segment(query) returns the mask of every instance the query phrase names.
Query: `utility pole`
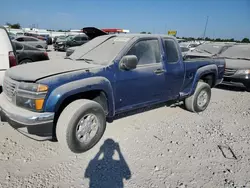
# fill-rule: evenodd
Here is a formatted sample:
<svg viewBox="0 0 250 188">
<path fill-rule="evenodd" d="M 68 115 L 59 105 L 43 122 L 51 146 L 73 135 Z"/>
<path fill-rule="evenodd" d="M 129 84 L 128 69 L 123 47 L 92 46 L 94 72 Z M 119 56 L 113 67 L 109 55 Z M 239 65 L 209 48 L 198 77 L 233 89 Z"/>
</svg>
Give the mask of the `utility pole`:
<svg viewBox="0 0 250 188">
<path fill-rule="evenodd" d="M 206 32 L 208 21 L 209 16 L 207 16 L 206 23 L 203 36 L 203 40 L 205 40 Z"/>
</svg>

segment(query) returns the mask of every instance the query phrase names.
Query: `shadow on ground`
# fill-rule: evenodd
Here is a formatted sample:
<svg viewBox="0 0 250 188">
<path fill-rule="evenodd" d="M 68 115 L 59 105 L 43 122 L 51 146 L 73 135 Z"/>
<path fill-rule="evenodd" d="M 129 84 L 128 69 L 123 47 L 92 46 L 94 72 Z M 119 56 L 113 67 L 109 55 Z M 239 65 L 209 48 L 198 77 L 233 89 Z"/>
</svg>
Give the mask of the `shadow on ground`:
<svg viewBox="0 0 250 188">
<path fill-rule="evenodd" d="M 122 154 L 118 143 L 114 142 L 114 140 L 108 138 L 100 148 L 99 152 L 96 155 L 89 163 L 84 176 L 85 178 L 89 178 L 89 188 L 122 188 L 124 187 L 123 183 L 123 179 L 127 180 L 131 178 L 131 173 L 129 167 L 126 162 Z M 115 151 L 117 151 L 119 158 L 119 160 L 112 159 L 115 153 Z M 104 156 L 100 159 L 98 159 L 102 156 Z"/>
</svg>

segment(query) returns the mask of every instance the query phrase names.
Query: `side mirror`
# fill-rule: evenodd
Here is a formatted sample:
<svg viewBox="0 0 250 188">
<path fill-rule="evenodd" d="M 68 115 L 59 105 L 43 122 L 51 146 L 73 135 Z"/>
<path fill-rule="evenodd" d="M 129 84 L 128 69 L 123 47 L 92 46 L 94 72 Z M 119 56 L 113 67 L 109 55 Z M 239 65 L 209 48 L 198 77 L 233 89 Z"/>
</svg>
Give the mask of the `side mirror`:
<svg viewBox="0 0 250 188">
<path fill-rule="evenodd" d="M 138 63 L 138 58 L 134 55 L 126 55 L 125 57 L 124 55 L 120 62 L 120 68 L 126 70 L 131 70 L 136 68 Z"/>
</svg>

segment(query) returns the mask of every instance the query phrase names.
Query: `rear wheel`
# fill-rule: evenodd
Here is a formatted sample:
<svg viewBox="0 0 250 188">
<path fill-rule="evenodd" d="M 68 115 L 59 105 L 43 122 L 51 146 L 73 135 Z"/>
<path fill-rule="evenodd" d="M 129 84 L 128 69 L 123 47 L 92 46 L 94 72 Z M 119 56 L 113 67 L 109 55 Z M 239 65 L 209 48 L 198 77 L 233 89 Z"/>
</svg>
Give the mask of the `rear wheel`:
<svg viewBox="0 0 250 188">
<path fill-rule="evenodd" d="M 211 89 L 209 85 L 207 83 L 203 82 L 198 82 L 196 89 L 193 95 L 185 99 L 184 103 L 187 110 L 191 111 L 192 112 L 199 112 L 204 111 L 207 107 L 210 101 L 211 97 Z"/>
<path fill-rule="evenodd" d="M 106 128 L 106 119 L 104 111 L 101 105 L 96 102 L 89 100 L 81 99 L 73 102 L 68 105 L 62 112 L 59 117 L 56 127 L 56 133 L 57 139 L 62 147 L 66 148 L 75 153 L 82 153 L 90 149 L 95 146 L 98 141 L 100 140 L 103 135 Z"/>
<path fill-rule="evenodd" d="M 19 65 L 28 63 L 33 62 L 33 61 L 29 59 L 25 59 L 18 63 Z"/>
</svg>

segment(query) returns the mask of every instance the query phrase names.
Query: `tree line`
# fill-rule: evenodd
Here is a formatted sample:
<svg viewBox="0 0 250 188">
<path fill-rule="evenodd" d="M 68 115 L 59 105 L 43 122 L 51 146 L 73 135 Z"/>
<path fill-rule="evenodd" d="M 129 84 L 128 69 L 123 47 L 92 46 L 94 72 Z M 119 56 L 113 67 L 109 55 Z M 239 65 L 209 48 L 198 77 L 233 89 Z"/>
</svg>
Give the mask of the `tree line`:
<svg viewBox="0 0 250 188">
<path fill-rule="evenodd" d="M 229 39 L 225 39 L 217 38 L 215 39 L 207 37 L 205 39 L 198 37 L 200 38 L 188 37 L 178 37 L 176 38 L 184 39 L 189 41 L 200 40 L 210 41 L 219 42 L 237 42 L 246 43 L 250 43 L 250 42 L 249 38 L 243 38 L 240 42 L 239 40 L 235 40 L 234 38 Z M 5 24 L 10 27 L 8 28 L 17 29 L 21 29 L 21 25 L 18 23 L 12 24 L 8 22 Z M 50 31 L 67 32 L 70 30 L 63 30 L 59 29 L 61 30 L 47 30 Z M 139 33 L 143 34 L 151 34 L 151 32 L 147 32 L 143 31 Z"/>
<path fill-rule="evenodd" d="M 250 42 L 249 38 L 244 38 L 241 40 L 235 40 L 234 38 L 228 39 L 215 38 L 215 39 L 207 37 L 205 39 L 198 37 L 200 38 L 188 37 L 176 37 L 178 38 L 190 41 L 199 40 L 211 41 L 216 42 L 235 42 L 246 43 L 250 43 Z"/>
</svg>

